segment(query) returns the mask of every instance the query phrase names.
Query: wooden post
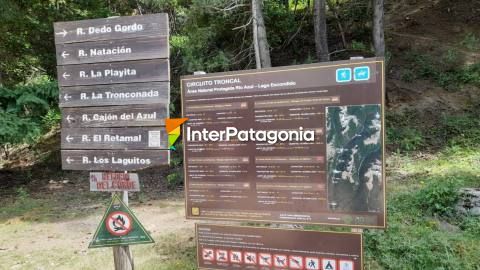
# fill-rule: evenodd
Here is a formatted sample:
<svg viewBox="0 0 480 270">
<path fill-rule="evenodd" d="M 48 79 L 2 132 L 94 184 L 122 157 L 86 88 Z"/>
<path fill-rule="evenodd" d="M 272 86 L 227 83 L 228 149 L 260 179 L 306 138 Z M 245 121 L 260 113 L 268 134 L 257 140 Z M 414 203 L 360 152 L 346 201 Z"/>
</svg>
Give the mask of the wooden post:
<svg viewBox="0 0 480 270">
<path fill-rule="evenodd" d="M 115 270 L 134 270 L 134 262 L 132 254 L 130 251 L 128 244 L 127 246 L 119 246 L 113 247 L 113 251 L 114 261 Z M 123 191 L 123 201 L 128 207 L 128 191 Z M 112 195 L 116 193 L 114 192 L 113 191 Z"/>
</svg>

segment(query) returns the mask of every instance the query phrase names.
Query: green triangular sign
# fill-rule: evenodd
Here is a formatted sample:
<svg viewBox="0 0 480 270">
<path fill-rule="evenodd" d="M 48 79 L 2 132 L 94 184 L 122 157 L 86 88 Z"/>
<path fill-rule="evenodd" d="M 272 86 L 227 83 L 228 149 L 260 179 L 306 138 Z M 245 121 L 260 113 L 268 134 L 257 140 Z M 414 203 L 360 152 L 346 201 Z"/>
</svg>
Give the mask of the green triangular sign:
<svg viewBox="0 0 480 270">
<path fill-rule="evenodd" d="M 141 224 L 128 206 L 122 201 L 118 195 L 114 195 L 97 229 L 89 246 L 89 248 L 120 246 L 138 244 L 143 244 L 154 243 L 153 239 Z"/>
</svg>

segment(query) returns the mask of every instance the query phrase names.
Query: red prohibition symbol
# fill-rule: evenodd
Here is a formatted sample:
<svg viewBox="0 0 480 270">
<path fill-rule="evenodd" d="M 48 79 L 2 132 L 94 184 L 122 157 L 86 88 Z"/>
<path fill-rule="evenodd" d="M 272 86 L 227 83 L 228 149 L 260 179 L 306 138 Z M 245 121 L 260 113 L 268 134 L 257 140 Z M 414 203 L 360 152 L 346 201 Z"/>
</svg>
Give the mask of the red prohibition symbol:
<svg viewBox="0 0 480 270">
<path fill-rule="evenodd" d="M 132 229 L 132 220 L 129 214 L 125 212 L 120 211 L 116 211 L 109 214 L 105 222 L 106 223 L 106 227 L 110 234 L 114 236 L 123 236 L 128 234 Z"/>
</svg>

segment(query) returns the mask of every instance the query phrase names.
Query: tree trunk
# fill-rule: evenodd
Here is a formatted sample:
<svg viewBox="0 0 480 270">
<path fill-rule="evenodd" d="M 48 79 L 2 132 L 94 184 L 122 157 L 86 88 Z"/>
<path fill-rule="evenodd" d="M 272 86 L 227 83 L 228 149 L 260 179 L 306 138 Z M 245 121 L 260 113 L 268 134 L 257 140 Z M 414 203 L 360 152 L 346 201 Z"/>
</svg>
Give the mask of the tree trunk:
<svg viewBox="0 0 480 270">
<path fill-rule="evenodd" d="M 385 51 L 384 28 L 384 0 L 373 0 L 373 10 L 374 8 L 373 17 L 373 43 L 375 51 L 376 56 L 382 57 L 385 56 Z"/>
<path fill-rule="evenodd" d="M 314 0 L 314 27 L 315 37 L 316 53 L 318 61 L 323 62 L 330 60 L 328 48 L 327 34 L 326 17 L 326 0 Z"/>
<path fill-rule="evenodd" d="M 253 35 L 253 39 L 255 51 L 256 67 L 258 69 L 264 68 L 271 67 L 271 62 L 269 48 L 263 16 L 262 8 L 263 4 L 263 0 L 252 0 Z"/>
</svg>

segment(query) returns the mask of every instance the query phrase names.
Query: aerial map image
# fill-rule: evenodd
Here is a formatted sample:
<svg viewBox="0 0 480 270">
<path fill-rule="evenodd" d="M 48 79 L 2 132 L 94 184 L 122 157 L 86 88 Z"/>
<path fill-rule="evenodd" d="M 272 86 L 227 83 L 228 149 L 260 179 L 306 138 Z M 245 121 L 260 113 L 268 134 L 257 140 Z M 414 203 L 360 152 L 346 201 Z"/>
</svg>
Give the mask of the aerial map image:
<svg viewBox="0 0 480 270">
<path fill-rule="evenodd" d="M 327 152 L 327 167 L 328 195 L 330 210 L 345 212 L 356 211 L 377 212 L 382 211 L 383 203 L 382 162 L 381 105 L 361 105 L 359 106 L 335 106 L 326 108 Z"/>
</svg>

